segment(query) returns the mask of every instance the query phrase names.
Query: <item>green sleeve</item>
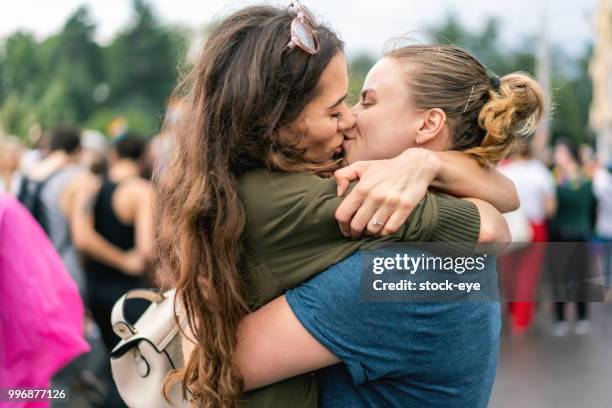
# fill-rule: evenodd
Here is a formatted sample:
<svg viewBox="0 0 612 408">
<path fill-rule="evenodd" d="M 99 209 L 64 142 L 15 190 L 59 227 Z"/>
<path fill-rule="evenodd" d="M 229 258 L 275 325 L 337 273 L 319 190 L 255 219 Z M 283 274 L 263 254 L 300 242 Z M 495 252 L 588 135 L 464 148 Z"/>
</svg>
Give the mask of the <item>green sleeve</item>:
<svg viewBox="0 0 612 408">
<path fill-rule="evenodd" d="M 256 287 L 268 289 L 261 300 L 265 301 L 310 278 L 362 248 L 366 248 L 373 243 L 396 241 L 422 242 L 431 241 L 454 241 L 476 243 L 480 226 L 480 218 L 475 204 L 450 197 L 428 194 L 413 211 L 403 227 L 394 235 L 387 237 L 371 237 L 355 240 L 345 238 L 341 233 L 335 217 L 335 212 L 343 198 L 336 195 L 336 184 L 334 179 L 324 179 L 312 174 L 260 172 L 241 182 L 240 194 L 247 214 L 246 243 L 253 278 Z M 269 289 L 276 286 L 280 291 Z"/>
</svg>

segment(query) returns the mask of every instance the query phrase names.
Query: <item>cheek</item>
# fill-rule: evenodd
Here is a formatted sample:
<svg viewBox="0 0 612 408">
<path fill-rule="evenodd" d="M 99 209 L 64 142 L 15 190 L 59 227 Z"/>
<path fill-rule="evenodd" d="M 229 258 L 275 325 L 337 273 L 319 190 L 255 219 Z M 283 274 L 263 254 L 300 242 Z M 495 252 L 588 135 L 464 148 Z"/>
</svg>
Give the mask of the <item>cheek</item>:
<svg viewBox="0 0 612 408">
<path fill-rule="evenodd" d="M 319 161 L 329 160 L 333 153 L 333 149 L 342 142 L 342 136 L 338 134 L 337 126 L 336 122 L 322 117 L 320 120 L 308 120 L 304 122 L 303 132 L 307 135 L 300 142 L 300 147 L 306 148 L 306 157 L 312 160 Z"/>
<path fill-rule="evenodd" d="M 360 156 L 368 156 L 367 159 L 388 159 L 396 156 L 408 148 L 416 146 L 414 142 L 415 133 L 412 128 L 411 123 L 405 116 L 395 115 L 372 108 L 361 113 L 357 119 L 357 125 L 360 130 L 359 134 L 360 138 L 359 143 Z"/>
<path fill-rule="evenodd" d="M 334 140 L 338 132 L 336 122 L 325 118 L 320 120 L 314 121 L 310 121 L 308 124 L 308 128 L 307 133 L 309 138 L 314 145 L 324 146 L 325 145 L 334 143 Z"/>
</svg>

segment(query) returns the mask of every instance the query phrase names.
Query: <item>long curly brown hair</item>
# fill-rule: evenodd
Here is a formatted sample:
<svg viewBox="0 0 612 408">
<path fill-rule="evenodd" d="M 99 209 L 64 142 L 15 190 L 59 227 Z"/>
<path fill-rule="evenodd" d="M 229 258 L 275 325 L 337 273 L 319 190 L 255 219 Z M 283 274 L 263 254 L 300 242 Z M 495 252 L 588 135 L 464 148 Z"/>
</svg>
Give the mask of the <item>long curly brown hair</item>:
<svg viewBox="0 0 612 408">
<path fill-rule="evenodd" d="M 245 227 L 245 212 L 237 191 L 239 177 L 250 169 L 265 168 L 286 171 L 330 171 L 338 167 L 338 162 L 315 163 L 304 158 L 304 150 L 298 147 L 302 135 L 287 136 L 280 130 L 296 122 L 307 104 L 319 93 L 318 82 L 327 65 L 344 48 L 341 40 L 327 27 L 319 26 L 316 32 L 321 45 L 319 54 L 310 55 L 297 48 L 288 51 L 291 21 L 296 17 L 290 10 L 266 6 L 254 6 L 238 11 L 221 22 L 210 35 L 198 62 L 177 87 L 174 95 L 185 102 L 180 122 L 168 129 L 174 140 L 172 158 L 166 167 L 158 170 L 155 178 L 160 223 L 157 241 L 159 261 L 159 279 L 163 287 L 175 287 L 189 327 L 198 343 L 185 368 L 174 372 L 165 380 L 164 393 L 167 399 L 170 388 L 180 380 L 185 399 L 190 392 L 196 404 L 206 407 L 236 407 L 242 394 L 242 377 L 234 361 L 238 324 L 250 309 L 241 273 L 243 249 L 242 238 Z"/>
</svg>

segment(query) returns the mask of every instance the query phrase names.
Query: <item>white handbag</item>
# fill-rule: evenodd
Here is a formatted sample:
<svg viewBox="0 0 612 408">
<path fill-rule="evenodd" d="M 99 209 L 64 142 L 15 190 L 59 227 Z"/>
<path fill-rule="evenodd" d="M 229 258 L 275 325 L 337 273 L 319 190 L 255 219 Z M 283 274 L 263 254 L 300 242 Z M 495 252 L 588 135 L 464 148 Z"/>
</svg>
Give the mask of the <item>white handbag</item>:
<svg viewBox="0 0 612 408">
<path fill-rule="evenodd" d="M 173 386 L 170 393 L 171 406 L 162 395 L 162 385 L 166 376 L 172 369 L 184 366 L 179 328 L 173 317 L 177 312 L 173 310 L 175 290 L 171 290 L 163 294 L 150 289 L 135 289 L 127 292 L 114 305 L 111 316 L 113 330 L 122 339 L 111 351 L 111 367 L 113 379 L 124 402 L 131 408 L 184 408 L 191 407 L 191 403 L 181 397 L 179 382 Z M 127 299 L 145 299 L 152 303 L 134 325 L 125 319 L 124 304 Z M 181 323 L 185 328 L 186 319 L 182 318 Z"/>
</svg>

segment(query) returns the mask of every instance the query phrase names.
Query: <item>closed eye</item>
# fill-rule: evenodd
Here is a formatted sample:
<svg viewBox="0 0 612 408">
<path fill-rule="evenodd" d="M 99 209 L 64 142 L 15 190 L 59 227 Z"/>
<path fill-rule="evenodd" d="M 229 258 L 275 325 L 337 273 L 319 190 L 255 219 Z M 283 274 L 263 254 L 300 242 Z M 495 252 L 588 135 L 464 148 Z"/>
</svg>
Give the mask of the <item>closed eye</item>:
<svg viewBox="0 0 612 408">
<path fill-rule="evenodd" d="M 366 89 L 367 90 L 363 90 L 360 96 L 360 102 L 359 102 L 363 107 L 367 108 L 373 105 L 375 103 L 372 99 L 372 95 L 373 91 Z"/>
</svg>

